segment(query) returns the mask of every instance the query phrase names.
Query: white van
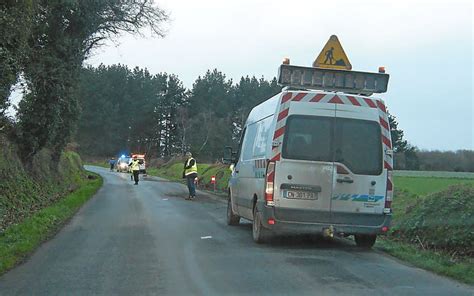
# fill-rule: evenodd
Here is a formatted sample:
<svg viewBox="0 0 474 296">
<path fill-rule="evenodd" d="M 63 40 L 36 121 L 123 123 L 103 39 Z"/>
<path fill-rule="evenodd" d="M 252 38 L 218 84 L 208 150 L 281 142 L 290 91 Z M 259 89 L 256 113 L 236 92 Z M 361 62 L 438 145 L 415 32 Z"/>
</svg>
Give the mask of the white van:
<svg viewBox="0 0 474 296">
<path fill-rule="evenodd" d="M 337 235 L 345 236 L 354 235 L 357 246 L 370 248 L 375 242 L 377 234 L 387 232 L 391 219 L 392 183 L 392 147 L 387 112 L 383 101 L 369 96 L 372 92 L 385 92 L 388 81 L 388 74 L 341 71 L 344 75 L 351 73 L 344 79 L 352 80 L 354 75 L 363 73 L 363 83 L 359 85 L 343 82 L 346 92 L 339 92 L 334 75 L 339 71 L 281 65 L 279 83 L 288 86 L 280 93 L 252 109 L 247 119 L 238 150 L 231 161 L 234 165 L 229 185 L 227 221 L 230 226 L 238 224 L 241 217 L 253 221 L 253 239 L 258 243 L 266 241 L 273 233 L 318 233 L 330 236 Z M 325 84 L 323 78 L 328 75 L 333 75 L 333 79 Z M 329 89 L 333 91 L 319 90 L 313 88 Z M 322 74 L 322 80 L 314 79 Z"/>
</svg>

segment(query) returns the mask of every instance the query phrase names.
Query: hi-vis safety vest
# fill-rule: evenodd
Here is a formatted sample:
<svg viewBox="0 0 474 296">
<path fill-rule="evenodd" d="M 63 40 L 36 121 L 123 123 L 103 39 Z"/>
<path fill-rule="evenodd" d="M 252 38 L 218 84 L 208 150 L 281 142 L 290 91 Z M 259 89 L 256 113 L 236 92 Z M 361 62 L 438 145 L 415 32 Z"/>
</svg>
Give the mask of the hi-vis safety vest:
<svg viewBox="0 0 474 296">
<path fill-rule="evenodd" d="M 139 167 L 139 161 L 137 160 L 132 160 L 131 165 L 130 163 L 130 168 L 133 172 L 134 171 L 141 169 Z"/>
<path fill-rule="evenodd" d="M 189 175 L 193 173 L 197 173 L 197 164 L 195 160 L 193 159 L 195 158 L 190 158 L 186 163 L 186 167 L 188 167 L 191 161 L 194 160 L 194 164 L 191 168 L 185 169 L 185 174 L 186 176 Z"/>
</svg>

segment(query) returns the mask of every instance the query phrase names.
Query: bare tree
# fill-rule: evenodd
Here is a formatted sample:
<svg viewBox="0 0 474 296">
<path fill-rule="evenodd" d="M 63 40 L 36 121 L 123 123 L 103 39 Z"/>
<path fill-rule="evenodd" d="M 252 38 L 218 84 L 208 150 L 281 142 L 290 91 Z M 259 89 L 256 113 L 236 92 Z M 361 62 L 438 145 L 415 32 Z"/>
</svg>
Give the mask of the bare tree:
<svg viewBox="0 0 474 296">
<path fill-rule="evenodd" d="M 189 122 L 188 111 L 186 107 L 180 107 L 178 110 L 179 126 L 180 124 L 181 134 L 181 153 L 185 153 L 188 148 L 189 144 L 188 146 L 186 138 L 187 131 L 189 127 Z"/>
<path fill-rule="evenodd" d="M 169 20 L 169 16 L 167 12 L 155 5 L 154 0 L 130 0 L 126 1 L 120 0 L 103 0 L 101 1 L 84 1 L 87 2 L 93 2 L 98 6 L 94 8 L 95 13 L 92 15 L 90 33 L 84 41 L 84 54 L 89 54 L 91 50 L 103 44 L 105 40 L 114 38 L 123 33 L 138 34 L 142 34 L 141 28 L 148 27 L 153 36 L 164 37 L 166 32 L 162 25 Z"/>
</svg>

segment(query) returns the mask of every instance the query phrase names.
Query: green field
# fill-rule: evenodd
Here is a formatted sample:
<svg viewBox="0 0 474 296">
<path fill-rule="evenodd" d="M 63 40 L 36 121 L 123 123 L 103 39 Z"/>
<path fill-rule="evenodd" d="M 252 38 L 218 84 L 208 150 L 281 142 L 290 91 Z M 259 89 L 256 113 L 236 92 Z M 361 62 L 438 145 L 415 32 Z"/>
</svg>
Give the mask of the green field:
<svg viewBox="0 0 474 296">
<path fill-rule="evenodd" d="M 395 176 L 394 179 L 394 184 L 395 188 L 406 190 L 411 193 L 421 196 L 440 191 L 447 188 L 452 185 L 459 184 L 469 184 L 474 185 L 474 179 L 447 178 L 431 177 L 417 177 Z"/>
<path fill-rule="evenodd" d="M 415 171 L 401 170 L 397 170 L 393 172 L 395 176 L 410 177 L 428 177 L 447 178 L 468 179 L 474 179 L 474 173 L 470 172 L 458 172 L 436 171 Z"/>
</svg>

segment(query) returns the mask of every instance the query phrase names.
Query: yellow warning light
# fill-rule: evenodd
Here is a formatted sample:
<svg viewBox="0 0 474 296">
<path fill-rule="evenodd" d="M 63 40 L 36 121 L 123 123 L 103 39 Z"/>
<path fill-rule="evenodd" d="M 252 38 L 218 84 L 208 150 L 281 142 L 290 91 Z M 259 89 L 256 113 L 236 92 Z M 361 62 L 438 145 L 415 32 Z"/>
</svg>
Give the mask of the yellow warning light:
<svg viewBox="0 0 474 296">
<path fill-rule="evenodd" d="M 282 64 L 287 65 L 291 64 L 290 63 L 290 59 L 286 57 L 285 57 L 282 62 Z"/>
<path fill-rule="evenodd" d="M 385 67 L 381 66 L 378 68 L 378 72 L 381 73 L 385 73 Z"/>
</svg>

